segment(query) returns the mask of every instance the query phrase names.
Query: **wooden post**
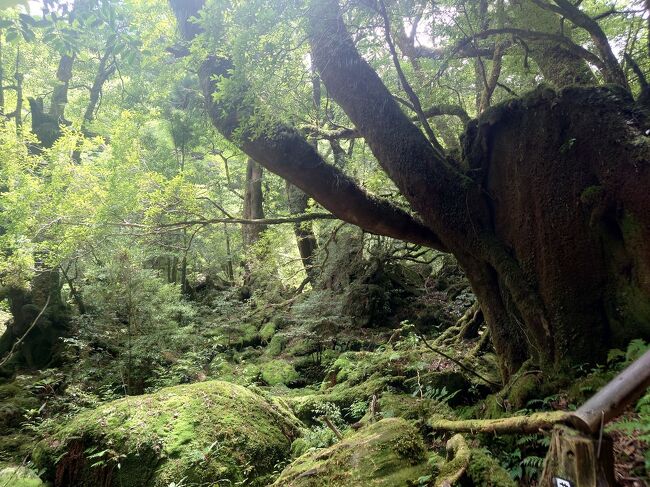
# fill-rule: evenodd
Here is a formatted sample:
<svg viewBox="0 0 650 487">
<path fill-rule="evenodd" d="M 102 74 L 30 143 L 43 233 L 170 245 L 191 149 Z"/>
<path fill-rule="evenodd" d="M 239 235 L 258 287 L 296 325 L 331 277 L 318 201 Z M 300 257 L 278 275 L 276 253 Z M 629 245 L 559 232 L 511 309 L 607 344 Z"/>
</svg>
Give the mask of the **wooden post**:
<svg viewBox="0 0 650 487">
<path fill-rule="evenodd" d="M 650 349 L 619 374 L 577 410 L 566 418 L 573 428 L 559 424 L 554 427 L 550 448 L 544 463 L 544 468 L 539 487 L 617 487 L 614 473 L 613 450 L 610 438 L 602 432 L 604 425 L 622 413 L 625 409 L 642 395 L 650 384 Z"/>
<path fill-rule="evenodd" d="M 564 425 L 556 425 L 553 430 L 550 448 L 544 463 L 544 467 L 540 482 L 540 487 L 614 487 L 618 485 L 615 480 L 614 469 L 613 449 L 611 440 L 606 434 L 601 438 L 594 438 Z"/>
</svg>

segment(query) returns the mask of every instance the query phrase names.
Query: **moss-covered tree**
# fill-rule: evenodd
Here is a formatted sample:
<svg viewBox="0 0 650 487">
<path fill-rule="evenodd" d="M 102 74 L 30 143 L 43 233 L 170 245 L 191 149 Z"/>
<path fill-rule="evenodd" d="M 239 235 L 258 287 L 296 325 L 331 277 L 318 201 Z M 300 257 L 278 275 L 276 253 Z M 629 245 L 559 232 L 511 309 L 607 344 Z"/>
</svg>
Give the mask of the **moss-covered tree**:
<svg viewBox="0 0 650 487">
<path fill-rule="evenodd" d="M 595 361 L 609 348 L 637 336 L 650 336 L 650 197 L 650 145 L 647 138 L 648 118 L 631 96 L 626 78 L 599 23 L 565 0 L 532 2 L 540 8 L 589 36 L 595 51 L 590 51 L 560 33 L 515 27 L 477 33 L 473 38 L 507 35 L 536 44 L 540 59 L 550 56 L 564 73 L 587 69 L 585 60 L 597 68 L 593 81 L 575 74 L 547 80 L 562 85 L 567 78 L 593 85 L 602 78 L 609 86 L 545 87 L 488 110 L 465 127 L 462 155 L 447 154 L 429 126 L 417 96 L 401 68 L 390 34 L 387 9 L 381 1 L 362 6 L 372 19 L 382 18 L 397 73 L 416 121 L 406 114 L 380 77 L 358 51 L 359 35 L 353 39 L 336 0 L 311 0 L 303 15 L 313 60 L 329 96 L 341 107 L 380 165 L 408 203 L 414 215 L 384 200 L 373 197 L 321 156 L 299 132 L 285 124 L 270 122 L 263 132 L 249 127 L 258 102 L 248 89 L 247 78 L 226 51 L 209 51 L 199 71 L 211 121 L 223 135 L 235 141 L 250 156 L 310 195 L 339 218 L 370 231 L 454 254 L 464 269 L 481 304 L 505 377 L 531 357 L 550 374 L 567 365 Z M 207 28 L 207 37 L 220 40 L 219 21 L 209 17 L 199 22 L 190 19 L 201 16 L 202 0 L 171 1 L 185 39 L 193 40 Z M 226 97 L 218 96 L 223 83 L 230 80 L 239 86 Z M 573 65 L 559 58 L 570 55 Z"/>
</svg>

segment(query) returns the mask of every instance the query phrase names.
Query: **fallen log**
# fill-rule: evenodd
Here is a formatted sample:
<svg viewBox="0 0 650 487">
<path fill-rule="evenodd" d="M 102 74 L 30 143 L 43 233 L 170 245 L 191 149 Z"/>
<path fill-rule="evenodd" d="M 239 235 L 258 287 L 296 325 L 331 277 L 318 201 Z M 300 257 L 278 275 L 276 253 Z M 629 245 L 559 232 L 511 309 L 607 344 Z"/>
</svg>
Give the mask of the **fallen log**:
<svg viewBox="0 0 650 487">
<path fill-rule="evenodd" d="M 546 412 L 536 413 L 526 416 L 517 416 L 495 419 L 489 419 L 450 420 L 434 417 L 429 419 L 428 424 L 434 431 L 443 432 L 453 432 L 507 434 L 528 433 L 536 433 L 542 430 L 550 430 L 554 425 L 568 421 L 572 413 L 561 411 L 554 411 L 552 412 Z"/>
</svg>

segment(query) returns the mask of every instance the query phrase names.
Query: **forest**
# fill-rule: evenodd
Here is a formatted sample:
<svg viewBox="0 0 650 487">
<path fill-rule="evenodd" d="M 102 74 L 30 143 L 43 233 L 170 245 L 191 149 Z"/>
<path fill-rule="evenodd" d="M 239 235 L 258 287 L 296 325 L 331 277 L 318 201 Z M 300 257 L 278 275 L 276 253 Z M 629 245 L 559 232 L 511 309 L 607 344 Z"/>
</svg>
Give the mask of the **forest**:
<svg viewBox="0 0 650 487">
<path fill-rule="evenodd" d="M 0 0 L 0 487 L 178 487 L 221 486 L 327 487 L 404 486 L 455 487 L 649 487 L 650 479 L 650 0 Z"/>
</svg>

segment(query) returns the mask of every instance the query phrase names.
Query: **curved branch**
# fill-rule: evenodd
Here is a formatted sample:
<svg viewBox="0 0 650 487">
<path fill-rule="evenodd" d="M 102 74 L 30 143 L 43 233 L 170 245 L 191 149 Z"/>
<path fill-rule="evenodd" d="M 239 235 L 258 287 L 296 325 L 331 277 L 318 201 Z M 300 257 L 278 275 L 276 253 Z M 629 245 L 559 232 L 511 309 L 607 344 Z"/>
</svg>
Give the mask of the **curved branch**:
<svg viewBox="0 0 650 487">
<path fill-rule="evenodd" d="M 607 67 L 601 59 L 590 51 L 575 43 L 569 38 L 558 34 L 554 34 L 517 28 L 497 28 L 495 29 L 488 29 L 466 38 L 459 42 L 457 45 L 468 43 L 475 39 L 484 39 L 493 36 L 505 34 L 511 34 L 518 37 L 535 41 L 551 41 L 561 45 L 569 51 L 595 65 L 603 73 L 607 71 Z"/>
<path fill-rule="evenodd" d="M 298 223 L 317 220 L 325 220 L 338 219 L 335 215 L 328 213 L 311 213 L 287 217 L 279 217 L 252 219 L 230 217 L 232 218 L 216 218 L 206 219 L 188 220 L 164 224 L 156 225 L 155 228 L 166 228 L 187 226 L 215 224 L 219 223 L 232 224 L 255 225 L 266 225 L 292 223 Z"/>
</svg>

